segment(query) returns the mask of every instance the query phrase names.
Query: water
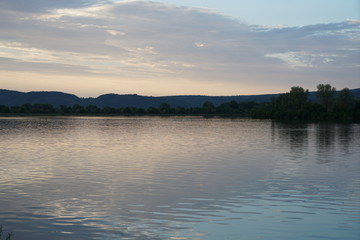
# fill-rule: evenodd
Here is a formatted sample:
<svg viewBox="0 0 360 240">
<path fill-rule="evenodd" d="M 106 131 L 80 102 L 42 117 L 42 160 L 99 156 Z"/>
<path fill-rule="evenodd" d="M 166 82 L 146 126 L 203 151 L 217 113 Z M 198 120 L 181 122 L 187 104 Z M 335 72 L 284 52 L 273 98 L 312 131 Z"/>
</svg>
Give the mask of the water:
<svg viewBox="0 0 360 240">
<path fill-rule="evenodd" d="M 136 239 L 140 240 L 187 239 L 195 240 L 246 239 L 277 239 L 360 239 L 360 124 L 283 124 L 257 120 L 190 117 L 21 117 L 15 118 L 0 118 L 0 222 L 6 232 L 14 232 L 14 240 L 83 239 Z"/>
</svg>

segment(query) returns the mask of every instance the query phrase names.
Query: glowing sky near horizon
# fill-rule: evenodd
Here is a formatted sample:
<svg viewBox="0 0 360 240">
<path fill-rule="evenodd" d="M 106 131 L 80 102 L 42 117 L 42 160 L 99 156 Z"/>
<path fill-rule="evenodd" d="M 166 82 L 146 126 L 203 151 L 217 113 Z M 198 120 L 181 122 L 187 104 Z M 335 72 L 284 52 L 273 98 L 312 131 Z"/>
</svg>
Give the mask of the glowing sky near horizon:
<svg viewBox="0 0 360 240">
<path fill-rule="evenodd" d="M 132 93 L 157 96 L 187 94 L 216 95 L 237 95 L 286 92 L 294 85 L 314 90 L 318 83 L 329 83 L 339 89 L 346 87 L 360 88 L 360 35 L 359 4 L 358 0 L 313 0 L 293 1 L 277 0 L 269 1 L 263 0 L 245 1 L 225 0 L 221 1 L 209 0 L 108 1 L 92 0 L 75 1 L 71 0 L 52 1 L 44 0 L 1 0 L 0 8 L 0 88 L 23 91 L 41 90 L 46 91 L 63 91 L 86 97 L 112 92 L 122 94 Z"/>
</svg>

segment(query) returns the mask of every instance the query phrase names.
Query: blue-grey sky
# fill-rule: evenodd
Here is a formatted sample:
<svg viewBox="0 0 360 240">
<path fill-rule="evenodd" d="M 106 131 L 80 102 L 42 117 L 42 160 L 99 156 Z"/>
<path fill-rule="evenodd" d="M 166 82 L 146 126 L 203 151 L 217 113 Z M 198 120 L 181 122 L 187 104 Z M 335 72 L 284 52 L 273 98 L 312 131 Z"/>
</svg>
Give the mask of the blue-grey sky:
<svg viewBox="0 0 360 240">
<path fill-rule="evenodd" d="M 325 23 L 340 22 L 349 19 L 359 19 L 360 9 L 360 0 L 284 0 L 223 0 L 225 1 L 217 0 L 162 0 L 159 2 L 170 3 L 179 6 L 205 7 L 217 10 L 222 13 L 246 22 L 250 24 L 267 25 L 277 25 L 298 26 L 302 26 L 314 24 Z"/>
<path fill-rule="evenodd" d="M 293 85 L 315 90 L 318 83 L 329 83 L 339 89 L 346 87 L 353 88 L 360 87 L 360 52 L 359 48 L 360 36 L 359 1 L 353 0 L 304 0 L 300 1 L 268 0 L 237 1 L 233 0 L 182 0 L 155 1 L 71 0 L 0 0 L 0 88 L 24 91 L 39 90 L 55 90 L 74 93 L 80 96 L 95 96 L 110 92 L 122 94 L 131 93 L 146 95 L 176 95 L 180 94 L 233 95 L 287 92 Z"/>
</svg>

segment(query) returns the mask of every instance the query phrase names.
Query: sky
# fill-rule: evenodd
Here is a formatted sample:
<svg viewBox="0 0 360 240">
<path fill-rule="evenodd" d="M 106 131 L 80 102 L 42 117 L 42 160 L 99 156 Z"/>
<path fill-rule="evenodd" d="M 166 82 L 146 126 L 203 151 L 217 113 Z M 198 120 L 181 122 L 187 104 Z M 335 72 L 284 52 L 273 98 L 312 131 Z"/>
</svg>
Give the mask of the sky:
<svg viewBox="0 0 360 240">
<path fill-rule="evenodd" d="M 304 0 L 300 1 L 278 0 L 181 0 L 130 1 L 126 0 L 0 0 L 0 89 L 24 91 L 61 91 L 75 94 L 82 97 L 95 97 L 105 93 L 134 94 L 153 96 L 182 95 L 244 95 L 288 92 L 293 85 L 314 91 L 319 83 L 328 83 L 338 89 L 360 87 L 360 4 L 358 0 Z"/>
</svg>

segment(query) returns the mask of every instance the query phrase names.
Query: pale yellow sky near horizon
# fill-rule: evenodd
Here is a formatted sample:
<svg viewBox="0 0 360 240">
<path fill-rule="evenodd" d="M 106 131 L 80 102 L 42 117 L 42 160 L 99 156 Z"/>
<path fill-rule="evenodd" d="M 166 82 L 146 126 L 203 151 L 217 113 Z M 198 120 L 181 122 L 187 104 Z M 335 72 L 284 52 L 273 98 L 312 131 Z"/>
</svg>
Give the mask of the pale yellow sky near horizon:
<svg viewBox="0 0 360 240">
<path fill-rule="evenodd" d="M 44 74 L 40 74 L 28 72 L 22 73 L 6 72 L 0 71 L 1 76 L 5 79 L 12 79 L 8 81 L 3 81 L 2 89 L 12 90 L 24 92 L 37 91 L 57 91 L 74 94 L 80 97 L 96 97 L 107 93 L 124 94 L 135 94 L 147 96 L 189 95 L 229 96 L 236 95 L 252 95 L 274 93 L 279 93 L 288 91 L 291 88 L 282 90 L 276 87 L 270 89 L 266 89 L 262 92 L 256 92 L 258 89 L 251 86 L 246 87 L 242 84 L 237 84 L 238 89 L 233 86 L 222 86 L 226 85 L 220 82 L 211 84 L 204 82 L 200 83 L 183 80 L 184 84 L 177 85 L 176 83 L 171 82 L 167 84 L 160 82 L 158 86 L 162 86 L 156 91 L 153 90 L 154 81 L 141 79 L 137 81 L 135 86 L 131 85 L 131 81 L 122 80 L 122 84 L 126 86 L 119 86 L 115 79 L 107 79 L 106 86 L 99 86 L 101 83 L 98 78 L 90 77 L 80 77 L 82 78 L 71 76 L 51 76 L 52 82 L 48 80 L 49 76 Z M 37 79 L 38 86 L 34 86 L 32 79 Z M 77 85 L 73 85 L 74 81 Z M 138 91 L 141 87 L 142 91 Z M 207 94 L 200 94 L 204 92 Z M 193 86 L 190 88 L 187 86 Z"/>
</svg>

